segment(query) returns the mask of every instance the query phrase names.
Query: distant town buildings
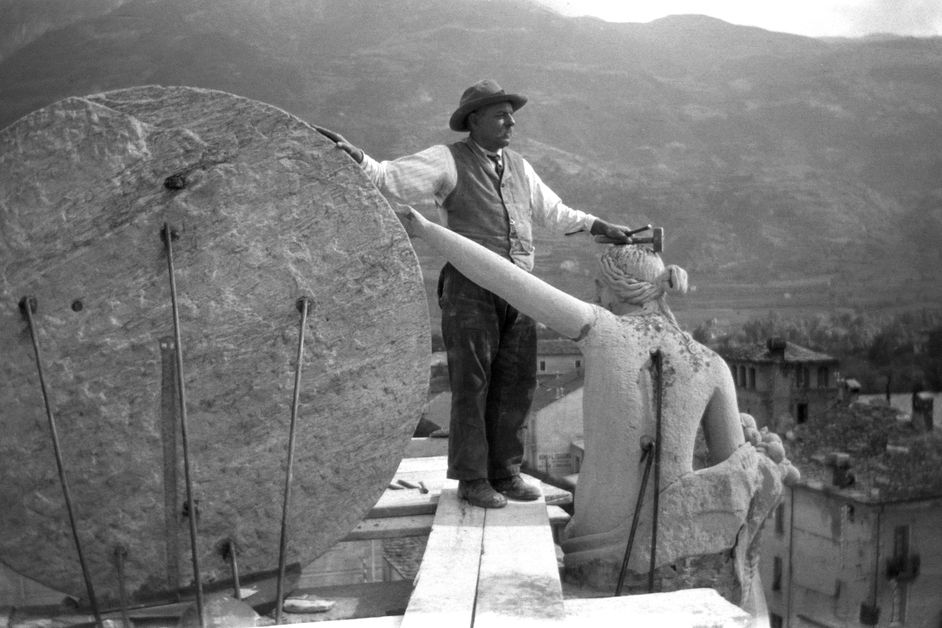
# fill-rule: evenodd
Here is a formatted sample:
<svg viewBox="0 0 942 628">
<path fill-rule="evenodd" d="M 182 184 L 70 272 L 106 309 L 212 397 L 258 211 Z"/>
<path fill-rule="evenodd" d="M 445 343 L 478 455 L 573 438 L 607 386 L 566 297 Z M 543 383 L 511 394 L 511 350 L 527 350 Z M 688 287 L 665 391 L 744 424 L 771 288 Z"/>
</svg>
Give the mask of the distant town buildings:
<svg viewBox="0 0 942 628">
<path fill-rule="evenodd" d="M 797 427 L 787 451 L 804 476 L 799 483 L 785 491 L 784 498 L 763 532 L 760 567 L 770 613 L 771 627 L 868 626 L 942 626 L 942 482 L 937 471 L 942 454 L 942 435 L 924 420 L 925 395 L 911 416 L 887 406 L 861 403 L 841 404 Z"/>
<path fill-rule="evenodd" d="M 737 387 L 737 394 L 740 410 L 753 416 L 759 427 L 767 427 L 773 432 L 784 433 L 794 425 L 804 423 L 812 416 L 818 416 L 837 400 L 839 391 L 838 372 L 839 361 L 834 357 L 813 351 L 779 338 L 771 338 L 765 343 L 722 350 L 721 354 L 728 364 Z"/>
<path fill-rule="evenodd" d="M 538 346 L 537 369 L 538 376 L 572 374 L 584 374 L 584 359 L 577 345 L 571 340 L 559 338 L 561 339 L 540 339 Z"/>
<path fill-rule="evenodd" d="M 573 341 L 556 337 L 540 337 L 537 355 L 537 367 L 538 383 L 526 424 L 525 464 L 532 470 L 563 481 L 579 471 L 577 454 L 582 450 L 573 446 L 573 442 L 581 442 L 583 429 L 582 410 L 584 375 L 584 360 L 581 352 Z"/>
<path fill-rule="evenodd" d="M 558 479 L 563 479 L 578 472 L 578 465 L 573 456 L 573 442 L 582 438 L 583 374 L 573 373 L 540 378 L 527 421 L 525 461 L 529 468 Z"/>
</svg>

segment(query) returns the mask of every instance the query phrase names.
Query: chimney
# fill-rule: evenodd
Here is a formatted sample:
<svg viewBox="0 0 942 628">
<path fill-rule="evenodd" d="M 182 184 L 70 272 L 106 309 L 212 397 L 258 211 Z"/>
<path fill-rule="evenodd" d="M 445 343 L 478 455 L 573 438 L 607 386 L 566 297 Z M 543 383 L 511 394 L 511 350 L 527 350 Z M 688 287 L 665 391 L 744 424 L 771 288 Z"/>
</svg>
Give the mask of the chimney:
<svg viewBox="0 0 942 628">
<path fill-rule="evenodd" d="M 787 342 L 784 338 L 778 337 L 772 337 L 767 340 L 768 352 L 773 359 L 784 360 L 784 358 Z"/>
<path fill-rule="evenodd" d="M 933 430 L 934 424 L 933 420 L 934 398 L 931 393 L 923 392 L 913 392 L 912 397 L 912 405 L 911 422 L 914 428 L 921 432 L 928 432 Z"/>
<path fill-rule="evenodd" d="M 832 483 L 835 487 L 842 488 L 846 488 L 854 484 L 855 480 L 855 475 L 851 469 L 851 458 L 849 454 L 844 452 L 832 452 L 825 458 L 825 464 L 832 469 Z"/>
</svg>

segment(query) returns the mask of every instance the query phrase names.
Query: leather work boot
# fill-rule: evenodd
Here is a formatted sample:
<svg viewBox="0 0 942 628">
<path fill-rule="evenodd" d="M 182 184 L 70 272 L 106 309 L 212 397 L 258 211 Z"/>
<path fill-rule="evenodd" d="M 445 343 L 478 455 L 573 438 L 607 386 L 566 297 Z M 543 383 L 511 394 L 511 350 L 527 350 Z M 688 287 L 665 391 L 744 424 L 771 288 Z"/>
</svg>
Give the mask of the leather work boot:
<svg viewBox="0 0 942 628">
<path fill-rule="evenodd" d="M 458 497 L 466 500 L 473 505 L 484 508 L 501 508 L 507 505 L 507 499 L 502 495 L 493 489 L 486 479 L 477 479 L 475 480 L 459 481 L 458 492 Z"/>
<path fill-rule="evenodd" d="M 542 494 L 540 489 L 527 483 L 518 474 L 514 476 L 492 480 L 491 483 L 494 489 L 508 498 L 519 501 L 533 501 L 539 498 Z"/>
</svg>

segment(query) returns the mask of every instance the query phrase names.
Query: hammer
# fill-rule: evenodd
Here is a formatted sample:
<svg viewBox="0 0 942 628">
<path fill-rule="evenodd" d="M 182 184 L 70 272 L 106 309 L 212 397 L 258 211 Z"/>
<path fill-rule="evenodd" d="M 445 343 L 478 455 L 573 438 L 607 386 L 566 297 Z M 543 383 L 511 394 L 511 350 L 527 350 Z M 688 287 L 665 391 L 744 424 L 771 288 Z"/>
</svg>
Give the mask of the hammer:
<svg viewBox="0 0 942 628">
<path fill-rule="evenodd" d="M 664 231 L 662 227 L 652 228 L 652 235 L 648 237 L 636 238 L 631 238 L 631 244 L 651 244 L 654 252 L 659 253 L 663 252 L 664 248 L 663 243 L 663 235 Z"/>
<path fill-rule="evenodd" d="M 645 226 L 626 232 L 630 240 L 629 244 L 651 244 L 654 252 L 658 253 L 663 252 L 663 228 L 659 227 L 652 228 L 649 224 Z M 595 236 L 595 242 L 603 244 L 619 244 L 621 243 L 605 236 Z M 638 233 L 649 229 L 652 231 L 652 235 L 643 237 L 636 238 L 631 236 Z"/>
</svg>

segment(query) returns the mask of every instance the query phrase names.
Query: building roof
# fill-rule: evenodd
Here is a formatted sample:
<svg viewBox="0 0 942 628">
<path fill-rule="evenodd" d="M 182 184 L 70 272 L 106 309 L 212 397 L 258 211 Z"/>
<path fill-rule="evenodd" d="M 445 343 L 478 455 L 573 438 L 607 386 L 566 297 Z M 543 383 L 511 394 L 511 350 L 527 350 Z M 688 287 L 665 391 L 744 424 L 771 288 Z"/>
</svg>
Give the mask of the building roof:
<svg viewBox="0 0 942 628">
<path fill-rule="evenodd" d="M 578 372 L 551 376 L 544 376 L 539 378 L 531 407 L 531 412 L 535 412 L 548 406 L 582 387 L 584 383 L 584 376 Z"/>
<path fill-rule="evenodd" d="M 826 354 L 814 351 L 793 343 L 785 341 L 783 354 L 782 358 L 776 356 L 775 352 L 771 351 L 768 343 L 757 343 L 745 346 L 724 348 L 718 352 L 725 360 L 732 360 L 761 363 L 777 363 L 783 361 L 787 363 L 839 363 L 838 359 Z"/>
<path fill-rule="evenodd" d="M 885 404 L 855 402 L 848 405 L 834 405 L 818 419 L 796 426 L 786 441 L 786 449 L 789 457 L 801 473 L 803 485 L 840 493 L 851 499 L 875 503 L 926 499 L 942 497 L 942 476 L 938 472 L 942 459 L 942 430 L 922 431 L 915 426 L 906 414 Z M 833 456 L 838 452 L 849 455 L 853 483 L 840 487 L 834 485 Z"/>
<path fill-rule="evenodd" d="M 573 340 L 559 338 L 561 339 L 539 339 L 537 351 L 539 355 L 547 356 L 548 355 L 582 355 L 580 350 Z"/>
</svg>

